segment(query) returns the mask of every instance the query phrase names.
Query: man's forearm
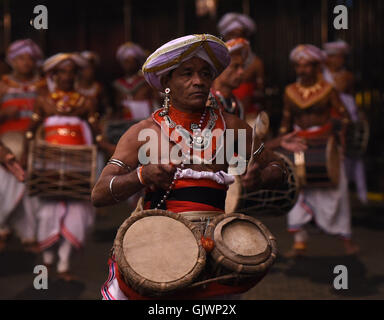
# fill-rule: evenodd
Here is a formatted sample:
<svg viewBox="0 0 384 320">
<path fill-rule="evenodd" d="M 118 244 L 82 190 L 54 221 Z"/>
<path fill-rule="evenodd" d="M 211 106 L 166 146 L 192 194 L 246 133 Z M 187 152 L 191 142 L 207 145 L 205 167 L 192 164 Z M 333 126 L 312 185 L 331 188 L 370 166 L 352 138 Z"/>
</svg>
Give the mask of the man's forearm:
<svg viewBox="0 0 384 320">
<path fill-rule="evenodd" d="M 94 206 L 99 207 L 105 206 L 112 205 L 125 200 L 139 191 L 144 187 L 140 182 L 137 176 L 136 170 L 134 170 L 128 174 L 118 175 L 108 175 L 99 180 L 95 186 L 92 193 L 92 202 Z"/>
</svg>

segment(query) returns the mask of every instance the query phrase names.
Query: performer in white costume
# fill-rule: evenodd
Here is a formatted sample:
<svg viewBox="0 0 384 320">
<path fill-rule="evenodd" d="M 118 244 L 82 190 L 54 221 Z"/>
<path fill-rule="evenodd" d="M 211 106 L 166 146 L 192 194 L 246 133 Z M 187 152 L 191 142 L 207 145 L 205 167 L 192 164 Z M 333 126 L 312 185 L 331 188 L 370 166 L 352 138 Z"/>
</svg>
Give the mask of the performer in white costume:
<svg viewBox="0 0 384 320">
<path fill-rule="evenodd" d="M 312 45 L 299 45 L 291 52 L 290 59 L 294 63 L 298 81 L 287 86 L 285 90 L 283 118 L 279 134 L 283 135 L 293 130 L 297 130 L 297 136 L 307 141 L 318 138 L 328 137 L 334 134 L 335 127 L 332 123 L 338 122 L 340 127 L 349 122 L 349 115 L 336 90 L 321 77 L 321 65 L 324 59 L 324 53 L 318 48 Z M 357 247 L 351 242 L 351 216 L 348 195 L 348 186 L 343 163 L 340 163 L 339 183 L 337 187 L 325 187 L 321 188 L 307 187 L 302 190 L 295 206 L 288 214 L 288 230 L 294 233 L 294 245 L 292 250 L 286 254 L 288 258 L 304 254 L 307 246 L 308 235 L 305 226 L 313 219 L 319 228 L 330 234 L 340 236 L 343 240 L 347 254 L 357 253 Z M 342 140 L 342 135 L 339 131 L 337 135 Z"/>
<path fill-rule="evenodd" d="M 103 139 L 101 135 L 94 137 L 98 131 L 97 120 L 98 115 L 94 99 L 83 96 L 75 90 L 74 85 L 77 72 L 84 64 L 84 60 L 77 54 L 65 53 L 59 53 L 46 60 L 43 70 L 54 74 L 55 84 L 55 89 L 52 93 L 47 89 L 38 96 L 35 106 L 32 125 L 26 135 L 28 139 L 34 139 L 38 126 L 43 125 L 45 142 L 60 145 L 90 145 L 96 142 L 103 148 Z M 63 197 L 63 200 L 41 200 L 41 207 L 38 213 L 38 219 L 37 236 L 45 265 L 52 268 L 56 251 L 58 255 L 57 271 L 60 278 L 70 282 L 74 277 L 70 269 L 70 258 L 73 247 L 78 249 L 83 247 L 87 232 L 94 222 L 94 210 L 90 202 L 85 200 L 67 200 Z"/>
<path fill-rule="evenodd" d="M 340 97 L 348 111 L 352 121 L 356 123 L 365 117 L 358 109 L 354 97 L 354 75 L 345 68 L 345 60 L 350 51 L 350 46 L 345 42 L 340 40 L 338 41 L 326 43 L 323 47 L 327 55 L 324 67 L 323 74 L 325 80 L 333 85 L 335 89 L 339 92 Z M 353 181 L 356 187 L 359 200 L 363 203 L 367 203 L 367 191 L 365 171 L 364 163 L 362 157 L 357 155 L 358 156 L 347 156 L 345 159 L 345 163 L 348 180 Z"/>
<path fill-rule="evenodd" d="M 12 67 L 12 73 L 3 76 L 0 82 L 0 138 L 6 146 L 12 150 L 20 161 L 23 149 L 23 137 L 30 123 L 34 103 L 39 89 L 45 86 L 45 82 L 38 74 L 37 69 L 43 57 L 41 50 L 32 40 L 28 39 L 14 41 L 9 47 L 7 51 L 7 61 Z M 2 167 L 0 167 L 0 196 L 1 200 L 0 215 L 0 246 L 4 246 L 6 241 L 9 236 L 12 228 L 14 229 L 20 238 L 22 243 L 27 251 L 36 252 L 38 248 L 36 242 L 36 220 L 34 212 L 38 205 L 38 199 L 35 197 L 30 197 L 26 194 L 25 185 Z"/>
</svg>

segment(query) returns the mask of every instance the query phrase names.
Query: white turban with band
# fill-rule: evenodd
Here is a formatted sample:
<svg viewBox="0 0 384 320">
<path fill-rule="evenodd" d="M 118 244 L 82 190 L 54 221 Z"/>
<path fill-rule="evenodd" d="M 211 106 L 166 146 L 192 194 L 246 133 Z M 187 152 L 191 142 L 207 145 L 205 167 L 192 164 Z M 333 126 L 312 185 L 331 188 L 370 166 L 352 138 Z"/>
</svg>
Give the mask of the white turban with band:
<svg viewBox="0 0 384 320">
<path fill-rule="evenodd" d="M 297 62 L 302 59 L 311 62 L 323 62 L 325 58 L 325 55 L 323 51 L 317 47 L 313 45 L 309 44 L 301 44 L 292 50 L 290 54 L 290 60 L 294 62 Z"/>
<path fill-rule="evenodd" d="M 229 52 L 224 42 L 214 36 L 207 34 L 201 34 L 199 35 L 191 35 L 182 37 L 171 41 L 163 45 L 150 55 L 143 66 L 142 71 L 147 82 L 153 87 L 161 91 L 163 88 L 161 84 L 161 77 L 172 70 L 177 68 L 184 62 L 194 57 L 199 57 L 209 64 L 215 78 L 229 65 L 230 61 Z"/>
<path fill-rule="evenodd" d="M 89 62 L 93 62 L 96 65 L 100 64 L 100 58 L 98 54 L 92 51 L 83 51 L 80 53 L 81 57 L 82 57 Z"/>
<path fill-rule="evenodd" d="M 68 60 L 73 61 L 77 66 L 81 68 L 87 65 L 87 61 L 79 54 L 75 53 L 59 53 L 52 56 L 45 61 L 43 67 L 44 72 L 48 72 L 53 70 L 55 68 L 62 62 Z"/>
<path fill-rule="evenodd" d="M 226 13 L 220 20 L 217 27 L 221 35 L 224 36 L 228 33 L 234 30 L 239 29 L 245 29 L 246 31 L 249 35 L 255 32 L 256 30 L 256 25 L 254 21 L 248 16 L 244 14 L 236 13 Z"/>
<path fill-rule="evenodd" d="M 18 40 L 12 43 L 9 47 L 7 51 L 7 58 L 6 56 L 7 61 L 11 64 L 12 60 L 18 56 L 24 54 L 29 54 L 36 62 L 40 62 L 43 58 L 43 54 L 41 50 L 37 44 L 33 41 L 30 39 L 21 39 L 23 40 Z"/>
<path fill-rule="evenodd" d="M 338 41 L 330 42 L 324 44 L 323 47 L 327 55 L 328 54 L 342 54 L 346 55 L 349 54 L 350 50 L 350 47 L 345 41 L 339 40 Z"/>
<path fill-rule="evenodd" d="M 117 60 L 121 63 L 127 58 L 131 56 L 132 57 L 136 59 L 137 59 L 141 66 L 144 63 L 147 56 L 144 50 L 138 45 L 134 43 L 130 42 L 127 42 L 123 44 L 118 48 L 116 55 Z"/>
</svg>

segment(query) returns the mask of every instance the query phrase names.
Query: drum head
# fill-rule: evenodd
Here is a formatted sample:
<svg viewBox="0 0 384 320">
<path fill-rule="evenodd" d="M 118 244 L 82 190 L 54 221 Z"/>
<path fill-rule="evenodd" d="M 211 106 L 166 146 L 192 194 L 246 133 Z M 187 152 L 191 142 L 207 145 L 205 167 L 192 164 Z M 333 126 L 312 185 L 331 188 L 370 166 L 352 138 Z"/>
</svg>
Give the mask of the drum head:
<svg viewBox="0 0 384 320">
<path fill-rule="evenodd" d="M 246 273 L 250 274 L 264 272 L 271 266 L 275 259 L 277 250 L 275 239 L 266 227 L 259 221 L 252 217 L 236 213 L 223 215 L 217 218 L 210 224 L 207 230 L 208 236 L 213 238 L 215 242 L 215 247 L 211 254 L 216 263 L 224 265 L 228 269 L 240 273 Z"/>
<path fill-rule="evenodd" d="M 237 174 L 237 176 L 233 176 L 235 177 L 235 181 L 229 187 L 227 191 L 226 199 L 225 204 L 225 212 L 228 213 L 232 213 L 236 211 L 236 209 L 238 209 L 240 205 L 240 198 L 242 194 L 242 188 L 240 178 Z"/>
<path fill-rule="evenodd" d="M 163 210 L 147 210 L 128 219 L 119 229 L 114 246 L 118 266 L 125 279 L 140 292 L 154 295 L 182 288 L 191 283 L 200 272 L 205 262 L 205 252 L 199 243 L 199 236 L 193 229 L 193 225 L 189 222 L 177 215 Z"/>
<path fill-rule="evenodd" d="M 16 131 L 10 131 L 3 134 L 2 134 L 0 139 L 5 146 L 10 149 L 15 156 L 17 160 L 21 161 L 20 160 L 22 156 L 23 150 L 24 137 L 23 133 Z"/>
<path fill-rule="evenodd" d="M 340 152 L 337 144 L 335 139 L 332 135 L 328 140 L 326 148 L 326 155 L 327 161 L 326 161 L 328 176 L 333 185 L 337 186 L 339 184 L 340 168 Z"/>
</svg>

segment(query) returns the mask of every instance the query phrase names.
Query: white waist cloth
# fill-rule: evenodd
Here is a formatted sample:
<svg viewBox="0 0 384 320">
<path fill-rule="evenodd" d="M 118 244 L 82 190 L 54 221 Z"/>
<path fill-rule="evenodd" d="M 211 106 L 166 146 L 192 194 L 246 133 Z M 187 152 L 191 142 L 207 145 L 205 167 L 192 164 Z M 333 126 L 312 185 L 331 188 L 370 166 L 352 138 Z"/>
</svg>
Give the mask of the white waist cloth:
<svg viewBox="0 0 384 320">
<path fill-rule="evenodd" d="M 49 117 L 45 119 L 44 126 L 49 127 L 49 126 L 68 125 L 79 125 L 81 126 L 83 135 L 86 142 L 86 145 L 91 145 L 93 141 L 92 137 L 92 133 L 90 128 L 87 122 L 75 116 L 67 116 L 55 115 Z"/>
<path fill-rule="evenodd" d="M 41 205 L 37 215 L 38 220 L 37 235 L 37 239 L 42 250 L 49 248 L 63 237 L 71 243 L 75 248 L 82 248 L 87 232 L 94 222 L 94 209 L 89 201 L 55 201 L 41 200 Z"/>
<path fill-rule="evenodd" d="M 189 168 L 188 169 L 184 169 L 182 170 L 178 168 L 177 177 L 179 179 L 197 179 L 195 180 L 202 179 L 208 179 L 213 181 L 219 184 L 225 185 L 229 185 L 233 183 L 236 179 L 231 175 L 223 171 L 214 172 L 202 171 L 196 171 Z"/>
<path fill-rule="evenodd" d="M 295 205 L 288 214 L 288 230 L 292 232 L 299 231 L 309 222 L 313 219 L 318 227 L 329 234 L 343 236 L 341 237 L 350 238 L 351 234 L 351 223 L 350 208 L 348 192 L 348 186 L 344 166 L 341 162 L 340 173 L 340 179 L 338 187 L 332 188 L 309 188 L 301 191 L 298 200 Z"/>
<path fill-rule="evenodd" d="M 1 166 L 0 167 L 0 228 L 7 230 L 10 226 L 13 227 L 22 241 L 30 241 L 35 240 L 36 232 L 36 215 L 39 205 L 39 199 L 36 197 L 31 197 L 27 195 L 24 183 L 19 182 L 15 177 Z"/>
</svg>

